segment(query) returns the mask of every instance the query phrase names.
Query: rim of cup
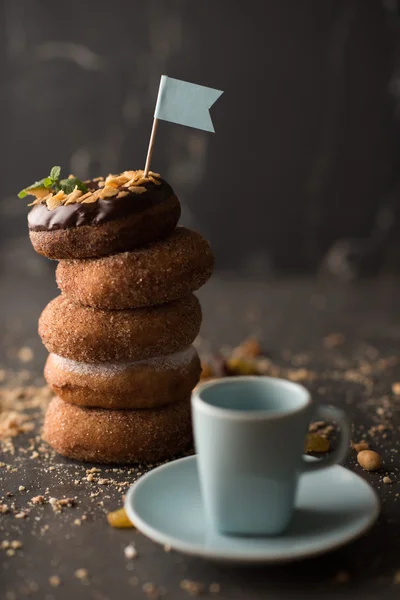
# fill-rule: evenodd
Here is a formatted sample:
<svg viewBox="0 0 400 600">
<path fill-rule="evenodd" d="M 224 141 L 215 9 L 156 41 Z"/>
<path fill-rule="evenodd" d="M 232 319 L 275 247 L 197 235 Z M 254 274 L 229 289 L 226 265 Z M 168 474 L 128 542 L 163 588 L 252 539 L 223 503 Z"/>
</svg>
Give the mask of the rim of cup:
<svg viewBox="0 0 400 600">
<path fill-rule="evenodd" d="M 304 386 L 286 379 L 267 376 L 248 375 L 246 376 L 224 377 L 199 384 L 197 388 L 192 392 L 192 403 L 193 407 L 200 409 L 208 414 L 225 418 L 255 419 L 266 420 L 282 419 L 286 416 L 291 416 L 302 411 L 312 403 L 311 394 Z M 299 405 L 291 409 L 276 410 L 270 411 L 262 409 L 255 409 L 246 411 L 232 408 L 224 408 L 216 406 L 201 397 L 203 392 L 212 387 L 217 387 L 227 385 L 234 385 L 238 383 L 247 381 L 260 383 L 265 382 L 301 395 L 302 399 L 299 401 Z"/>
</svg>

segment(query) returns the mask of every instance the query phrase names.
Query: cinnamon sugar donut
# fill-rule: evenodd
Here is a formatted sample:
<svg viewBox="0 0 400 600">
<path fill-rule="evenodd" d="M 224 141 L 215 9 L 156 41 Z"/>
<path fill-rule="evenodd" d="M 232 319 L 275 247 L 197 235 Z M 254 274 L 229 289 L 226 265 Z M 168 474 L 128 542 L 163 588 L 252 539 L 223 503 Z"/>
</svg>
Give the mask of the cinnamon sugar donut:
<svg viewBox="0 0 400 600">
<path fill-rule="evenodd" d="M 64 401 L 56 397 L 51 401 L 46 414 L 44 423 L 43 438 L 60 454 L 69 458 L 87 462 L 114 463 L 152 462 L 169 458 L 185 449 L 192 440 L 191 428 L 190 403 L 188 398 L 179 402 L 158 409 L 124 410 L 110 410 L 80 407 Z"/>
<path fill-rule="evenodd" d="M 181 351 L 192 343 L 199 331 L 201 323 L 201 309 L 197 298 L 192 294 L 180 300 L 155 307 L 118 311 L 105 311 L 75 304 L 63 295 L 58 296 L 46 306 L 39 320 L 39 333 L 45 346 L 49 352 L 72 360 L 90 363 L 113 362 L 123 362 L 148 359 Z"/>
<path fill-rule="evenodd" d="M 65 401 L 82 406 L 109 409 L 130 409 L 153 408 L 169 404 L 187 398 L 199 380 L 201 370 L 199 357 L 194 347 L 190 346 L 181 352 L 148 360 L 129 363 L 104 363 L 96 365 L 73 361 L 50 353 L 46 364 L 44 373 L 48 384 L 55 393 Z"/>
<path fill-rule="evenodd" d="M 37 252 L 51 259 L 98 257 L 128 250 L 161 239 L 173 231 L 180 217 L 180 203 L 168 183 L 160 179 L 159 185 L 149 181 L 142 184 L 143 193 L 138 194 L 122 187 L 116 196 L 97 200 L 90 203 L 78 203 L 60 205 L 50 210 L 45 203 L 38 203 L 28 214 L 29 234 L 34 248 Z M 95 193 L 100 182 L 91 180 L 88 185 Z"/>
<path fill-rule="evenodd" d="M 60 289 L 74 301 L 97 308 L 113 310 L 157 305 L 181 298 L 203 286 L 212 274 L 214 263 L 213 254 L 207 241 L 200 234 L 179 226 L 168 238 L 143 248 L 110 256 L 87 260 L 63 260 L 59 263 L 56 273 L 57 282 Z"/>
</svg>

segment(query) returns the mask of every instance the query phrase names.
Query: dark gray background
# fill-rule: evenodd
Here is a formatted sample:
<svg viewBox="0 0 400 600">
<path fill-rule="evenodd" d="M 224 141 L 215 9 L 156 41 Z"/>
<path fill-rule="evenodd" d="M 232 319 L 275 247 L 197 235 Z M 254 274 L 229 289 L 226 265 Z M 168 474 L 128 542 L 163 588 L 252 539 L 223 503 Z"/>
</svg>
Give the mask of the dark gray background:
<svg viewBox="0 0 400 600">
<path fill-rule="evenodd" d="M 357 244 L 336 248 L 329 268 L 345 278 L 351 278 L 341 263 L 351 254 L 357 276 L 369 270 L 398 268 L 396 258 L 398 226 L 394 213 L 398 200 L 398 134 L 396 97 L 400 87 L 397 76 L 398 48 L 397 6 L 395 0 L 200 0 L 95 1 L 3 0 L 0 24 L 1 61 L 2 175 L 0 182 L 0 226 L 1 266 L 36 262 L 26 238 L 26 201 L 15 198 L 15 191 L 46 174 L 54 163 L 83 178 L 144 165 L 159 81 L 161 73 L 226 91 L 212 111 L 216 135 L 162 122 L 159 128 L 152 167 L 172 183 L 184 207 L 183 222 L 201 231 L 211 240 L 219 267 L 261 277 L 288 271 L 317 271 L 327 250 L 340 238 L 372 238 L 372 247 Z"/>
</svg>

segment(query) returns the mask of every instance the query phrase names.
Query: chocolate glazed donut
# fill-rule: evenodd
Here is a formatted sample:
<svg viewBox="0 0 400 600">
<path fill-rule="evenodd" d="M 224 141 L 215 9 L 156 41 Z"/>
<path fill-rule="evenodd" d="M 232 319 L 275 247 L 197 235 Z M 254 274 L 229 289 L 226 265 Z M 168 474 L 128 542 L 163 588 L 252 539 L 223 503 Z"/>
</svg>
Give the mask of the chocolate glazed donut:
<svg viewBox="0 0 400 600">
<path fill-rule="evenodd" d="M 32 209 L 28 215 L 29 233 L 34 249 L 40 254 L 52 259 L 75 258 L 87 258 L 103 256 L 131 249 L 167 237 L 174 229 L 179 219 L 181 211 L 180 204 L 172 189 L 166 181 L 160 180 L 160 186 L 148 181 L 142 185 L 147 189 L 143 194 L 132 193 L 124 189 L 124 197 L 100 199 L 92 203 L 79 203 L 59 206 L 51 211 L 45 204 L 39 204 Z M 97 182 L 89 182 L 90 189 L 97 188 Z"/>
</svg>

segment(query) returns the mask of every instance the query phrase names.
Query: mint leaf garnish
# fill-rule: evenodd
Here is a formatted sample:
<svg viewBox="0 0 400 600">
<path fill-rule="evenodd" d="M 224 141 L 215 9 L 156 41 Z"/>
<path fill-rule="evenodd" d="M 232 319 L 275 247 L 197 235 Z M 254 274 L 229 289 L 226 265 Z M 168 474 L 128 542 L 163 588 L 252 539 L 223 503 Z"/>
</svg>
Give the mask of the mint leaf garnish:
<svg viewBox="0 0 400 600">
<path fill-rule="evenodd" d="M 75 177 L 71 177 L 71 178 L 60 180 L 58 186 L 59 184 L 59 189 L 61 189 L 66 194 L 70 194 L 75 188 L 76 187 L 84 193 L 87 192 L 87 187 L 82 181 Z"/>
<path fill-rule="evenodd" d="M 55 182 L 57 182 L 59 180 L 61 172 L 61 167 L 59 166 L 53 166 L 50 172 L 50 176 L 49 177 Z"/>
<path fill-rule="evenodd" d="M 50 187 L 45 184 L 45 182 L 47 178 L 37 181 L 28 187 L 18 193 L 18 197 L 20 198 L 24 198 L 25 196 L 29 195 L 30 191 L 38 188 L 45 187 Z"/>
<path fill-rule="evenodd" d="M 38 188 L 47 188 L 51 192 L 57 192 L 61 190 L 66 194 L 70 194 L 76 187 L 84 193 L 88 190 L 87 186 L 82 181 L 75 177 L 71 177 L 67 179 L 60 180 L 61 168 L 60 166 L 53 166 L 49 176 L 34 183 L 18 193 L 18 198 L 23 198 L 30 194 L 34 195 L 33 191 Z"/>
</svg>

